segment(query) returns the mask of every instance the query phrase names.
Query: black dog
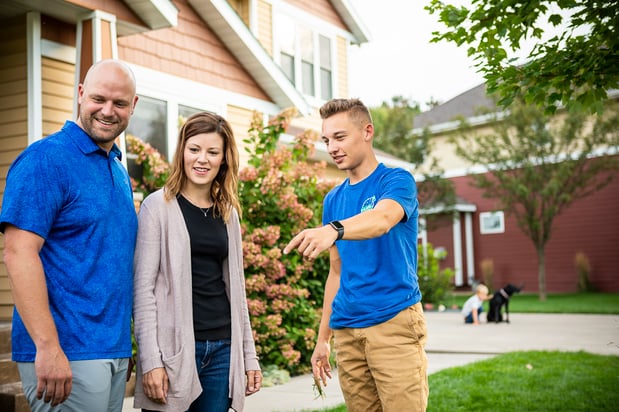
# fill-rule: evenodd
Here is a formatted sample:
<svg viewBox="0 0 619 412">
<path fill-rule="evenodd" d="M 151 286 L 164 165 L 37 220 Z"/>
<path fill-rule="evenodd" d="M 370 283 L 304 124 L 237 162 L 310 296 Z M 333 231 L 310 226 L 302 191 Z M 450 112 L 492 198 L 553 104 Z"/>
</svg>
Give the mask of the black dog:
<svg viewBox="0 0 619 412">
<path fill-rule="evenodd" d="M 512 295 L 521 291 L 524 286 L 517 287 L 512 284 L 509 284 L 495 292 L 489 303 L 489 311 L 487 315 L 487 321 L 497 323 L 503 321 L 501 310 L 504 305 L 505 307 L 505 321 L 509 324 L 509 301 Z"/>
</svg>

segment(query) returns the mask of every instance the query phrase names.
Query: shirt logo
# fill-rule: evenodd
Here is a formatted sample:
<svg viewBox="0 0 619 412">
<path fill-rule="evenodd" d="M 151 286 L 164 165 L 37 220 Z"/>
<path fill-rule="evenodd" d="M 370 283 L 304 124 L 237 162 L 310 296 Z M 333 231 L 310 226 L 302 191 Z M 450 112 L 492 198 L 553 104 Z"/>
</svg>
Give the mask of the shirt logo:
<svg viewBox="0 0 619 412">
<path fill-rule="evenodd" d="M 376 197 L 374 196 L 371 197 L 366 199 L 362 204 L 360 212 L 362 212 L 373 209 L 375 205 L 376 201 Z"/>
</svg>

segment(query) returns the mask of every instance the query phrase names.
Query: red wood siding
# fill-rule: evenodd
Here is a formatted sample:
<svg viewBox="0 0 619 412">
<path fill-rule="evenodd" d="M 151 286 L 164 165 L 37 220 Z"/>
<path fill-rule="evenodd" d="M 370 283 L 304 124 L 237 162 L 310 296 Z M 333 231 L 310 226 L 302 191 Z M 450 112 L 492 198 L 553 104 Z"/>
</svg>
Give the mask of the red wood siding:
<svg viewBox="0 0 619 412">
<path fill-rule="evenodd" d="M 67 23 L 46 15 L 41 15 L 41 37 L 52 41 L 74 47 L 76 47 L 76 28 L 75 24 Z"/>
<path fill-rule="evenodd" d="M 441 247 L 447 251 L 447 255 L 445 259 L 440 262 L 440 269 L 450 268 L 454 268 L 453 242 L 452 221 L 451 216 L 442 216 L 436 220 L 438 221 L 433 221 L 430 226 L 433 230 L 428 230 L 428 242 L 431 243 L 434 249 Z"/>
<path fill-rule="evenodd" d="M 551 237 L 546 246 L 546 286 L 548 292 L 577 292 L 578 278 L 574 263 L 575 253 L 582 252 L 589 258 L 592 268 L 590 279 L 598 290 L 609 292 L 619 292 L 619 173 L 615 173 L 615 179 L 601 191 L 574 203 L 554 220 Z M 496 204 L 494 200 L 482 198 L 480 190 L 470 186 L 471 176 L 452 178 L 458 195 L 478 207 L 473 219 L 473 232 L 476 280 L 481 280 L 482 276 L 480 264 L 483 259 L 492 259 L 495 268 L 494 283 L 495 288 L 511 283 L 520 284 L 524 282 L 526 292 L 538 292 L 538 259 L 532 242 L 518 228 L 514 219 L 505 211 L 505 232 L 501 234 L 480 234 L 478 213 L 495 210 Z M 451 227 L 447 229 L 443 227 L 429 233 L 427 238 L 436 246 L 451 245 Z M 453 264 L 451 246 L 448 250 L 448 258 L 444 264 Z"/>
<path fill-rule="evenodd" d="M 175 0 L 175 5 L 179 10 L 177 27 L 152 31 L 145 33 L 118 38 L 118 48 L 119 58 L 138 65 L 162 72 L 267 101 L 271 100 L 250 75 L 226 48 L 218 38 L 188 4 L 186 0 Z"/>
</svg>

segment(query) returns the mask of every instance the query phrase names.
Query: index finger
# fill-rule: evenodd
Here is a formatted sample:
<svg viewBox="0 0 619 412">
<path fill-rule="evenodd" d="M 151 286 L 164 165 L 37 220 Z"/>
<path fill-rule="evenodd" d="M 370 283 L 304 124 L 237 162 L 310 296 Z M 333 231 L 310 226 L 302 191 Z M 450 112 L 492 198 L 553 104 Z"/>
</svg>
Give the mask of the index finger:
<svg viewBox="0 0 619 412">
<path fill-rule="evenodd" d="M 64 399 L 60 402 L 62 402 L 66 401 L 71 393 L 72 389 L 72 380 L 67 380 L 65 381 L 64 390 L 64 395 L 65 393 Z"/>
<path fill-rule="evenodd" d="M 37 399 L 42 399 L 43 395 L 45 392 L 46 387 L 46 383 L 42 378 L 38 377 L 37 382 L 37 390 L 36 395 Z"/>
<path fill-rule="evenodd" d="M 302 233 L 299 233 L 287 244 L 283 251 L 284 254 L 287 254 L 294 249 L 296 249 L 300 244 L 302 240 Z"/>
</svg>

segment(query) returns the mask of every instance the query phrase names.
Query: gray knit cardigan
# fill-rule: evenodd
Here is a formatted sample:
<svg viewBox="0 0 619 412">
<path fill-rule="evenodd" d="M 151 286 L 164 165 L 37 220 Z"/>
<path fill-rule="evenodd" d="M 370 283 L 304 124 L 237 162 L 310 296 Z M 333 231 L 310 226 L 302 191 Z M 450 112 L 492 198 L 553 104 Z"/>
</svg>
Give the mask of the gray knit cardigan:
<svg viewBox="0 0 619 412">
<path fill-rule="evenodd" d="M 181 210 L 176 199 L 165 201 L 162 189 L 148 196 L 142 203 L 138 217 L 138 232 L 134 264 L 134 331 L 138 346 L 137 378 L 134 407 L 164 411 L 185 411 L 202 391 L 195 364 L 195 343 L 193 330 L 191 254 L 189 236 Z M 234 209 L 226 225 L 229 241 L 228 256 L 223 265 L 224 280 L 231 307 L 231 366 L 229 380 L 229 394 L 232 399 L 232 408 L 237 411 L 243 411 L 245 399 L 246 371 L 260 369 L 252 334 L 247 305 L 243 267 L 243 255 L 239 217 Z M 159 405 L 149 400 L 143 392 L 142 374 L 158 367 L 165 367 L 170 383 L 167 405 Z"/>
</svg>

